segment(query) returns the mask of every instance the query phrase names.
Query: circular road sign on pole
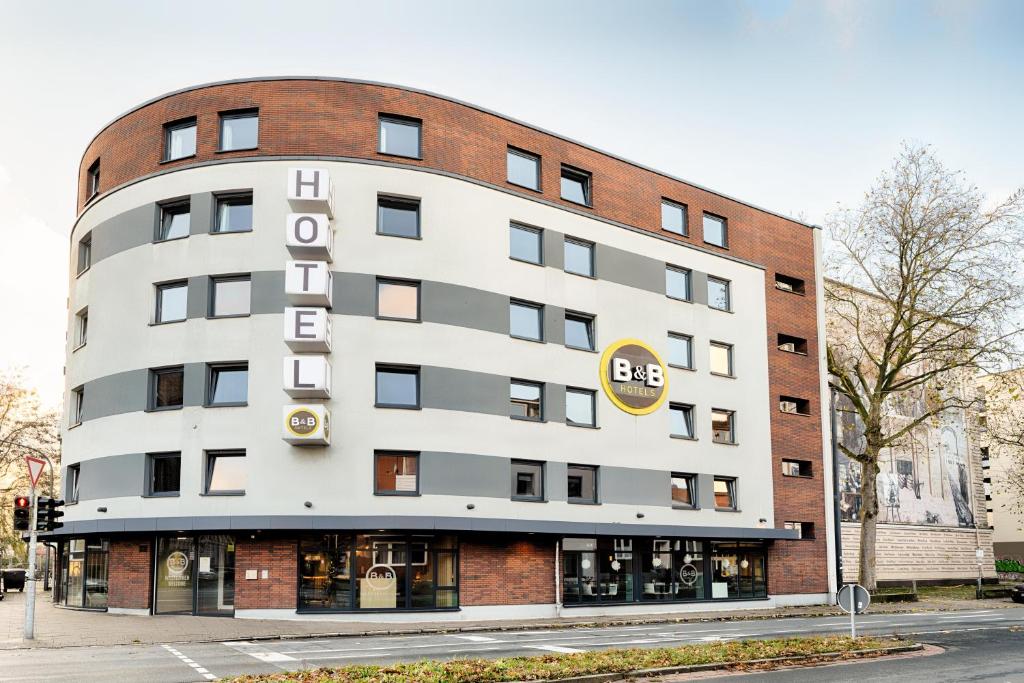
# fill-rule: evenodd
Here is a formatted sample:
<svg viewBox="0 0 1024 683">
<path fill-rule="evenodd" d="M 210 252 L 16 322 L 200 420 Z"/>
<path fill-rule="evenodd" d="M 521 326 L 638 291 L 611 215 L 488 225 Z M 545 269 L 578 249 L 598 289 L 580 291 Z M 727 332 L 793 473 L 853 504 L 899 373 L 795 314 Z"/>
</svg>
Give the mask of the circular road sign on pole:
<svg viewBox="0 0 1024 683">
<path fill-rule="evenodd" d="M 847 613 L 851 612 L 851 599 L 853 600 L 854 610 L 856 614 L 862 614 L 866 611 L 870 603 L 870 595 L 864 587 L 856 584 L 849 584 L 842 586 L 838 593 L 837 600 L 840 607 Z"/>
</svg>

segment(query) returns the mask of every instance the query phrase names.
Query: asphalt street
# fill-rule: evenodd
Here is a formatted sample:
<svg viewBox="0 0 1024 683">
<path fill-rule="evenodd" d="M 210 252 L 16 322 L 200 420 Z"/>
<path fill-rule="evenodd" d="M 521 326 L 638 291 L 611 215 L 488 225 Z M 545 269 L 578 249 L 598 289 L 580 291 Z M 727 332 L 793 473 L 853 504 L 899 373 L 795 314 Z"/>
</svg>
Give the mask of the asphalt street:
<svg viewBox="0 0 1024 683">
<path fill-rule="evenodd" d="M 455 658 L 523 656 L 613 648 L 673 646 L 721 640 L 782 637 L 810 634 L 847 634 L 850 620 L 840 617 L 825 617 L 504 632 L 500 631 L 409 636 L 352 637 L 306 640 L 239 641 L 219 643 L 169 643 L 161 645 L 0 650 L 0 681 L 77 681 L 144 680 L 151 683 L 204 681 L 244 673 L 268 673 L 311 667 Z M 956 612 L 864 615 L 857 620 L 859 634 L 904 634 L 920 642 L 935 643 L 951 649 L 941 655 L 886 662 L 871 662 L 739 677 L 745 679 L 820 681 L 826 680 L 977 681 L 1024 681 L 1024 633 L 1008 631 L 1010 626 L 1024 626 L 1024 607 Z M 210 618 L 210 629 L 216 629 L 217 619 Z"/>
</svg>

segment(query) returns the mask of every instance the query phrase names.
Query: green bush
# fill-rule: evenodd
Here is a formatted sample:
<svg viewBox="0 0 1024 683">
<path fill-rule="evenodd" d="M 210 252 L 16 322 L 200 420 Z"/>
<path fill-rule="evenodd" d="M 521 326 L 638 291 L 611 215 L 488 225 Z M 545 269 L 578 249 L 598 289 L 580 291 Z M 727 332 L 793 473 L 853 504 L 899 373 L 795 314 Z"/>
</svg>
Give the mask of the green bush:
<svg viewBox="0 0 1024 683">
<path fill-rule="evenodd" d="M 995 561 L 995 567 L 998 572 L 1011 572 L 1024 573 L 1024 564 L 1016 560 L 1010 559 L 1000 559 Z"/>
</svg>

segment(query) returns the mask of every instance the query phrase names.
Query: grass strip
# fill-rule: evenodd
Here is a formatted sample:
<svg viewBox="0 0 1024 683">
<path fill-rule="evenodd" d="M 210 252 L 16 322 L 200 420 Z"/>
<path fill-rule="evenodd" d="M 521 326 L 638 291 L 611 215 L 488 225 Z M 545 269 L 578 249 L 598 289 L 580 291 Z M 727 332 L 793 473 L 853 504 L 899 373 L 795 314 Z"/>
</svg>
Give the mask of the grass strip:
<svg viewBox="0 0 1024 683">
<path fill-rule="evenodd" d="M 668 648 L 599 650 L 577 653 L 495 659 L 462 659 L 446 661 L 429 660 L 391 665 L 352 665 L 335 668 L 322 668 L 273 674 L 243 676 L 232 680 L 237 683 L 489 683 L 555 680 L 580 676 L 697 665 L 742 663 L 756 660 L 804 657 L 836 653 L 853 655 L 856 651 L 877 649 L 904 643 L 891 639 L 821 636 L 765 640 L 715 642 Z"/>
</svg>

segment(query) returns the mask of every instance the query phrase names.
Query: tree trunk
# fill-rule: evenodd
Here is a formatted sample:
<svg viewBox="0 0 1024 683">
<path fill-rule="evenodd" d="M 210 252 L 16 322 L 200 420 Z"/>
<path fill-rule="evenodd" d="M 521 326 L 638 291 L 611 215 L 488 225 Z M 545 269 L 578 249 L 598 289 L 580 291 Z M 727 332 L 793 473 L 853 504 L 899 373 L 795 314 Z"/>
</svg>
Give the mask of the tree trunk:
<svg viewBox="0 0 1024 683">
<path fill-rule="evenodd" d="M 869 446 L 864 454 L 869 460 L 862 463 L 860 533 L 859 578 L 859 583 L 870 592 L 874 592 L 877 588 L 876 565 L 876 538 L 879 507 L 877 488 L 877 480 L 878 468 L 877 463 L 878 449 Z"/>
</svg>

